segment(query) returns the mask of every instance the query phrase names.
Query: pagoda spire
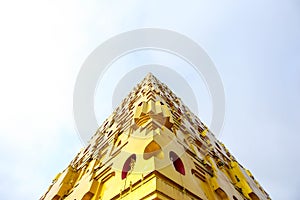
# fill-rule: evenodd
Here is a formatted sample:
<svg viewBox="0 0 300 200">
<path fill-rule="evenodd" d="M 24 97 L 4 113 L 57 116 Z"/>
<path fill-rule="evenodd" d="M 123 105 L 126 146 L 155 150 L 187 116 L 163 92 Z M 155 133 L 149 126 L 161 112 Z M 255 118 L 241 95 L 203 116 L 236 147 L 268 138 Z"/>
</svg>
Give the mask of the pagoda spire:
<svg viewBox="0 0 300 200">
<path fill-rule="evenodd" d="M 270 198 L 250 172 L 240 165 L 225 146 L 213 134 L 166 85 L 158 80 L 153 74 L 148 73 L 146 77 L 136 86 L 107 119 L 103 123 L 92 137 L 86 147 L 79 152 L 66 169 L 55 177 L 47 191 L 40 200 L 70 200 L 129 199 L 204 199 L 208 200 L 233 199 L 243 199 L 262 200 Z"/>
</svg>

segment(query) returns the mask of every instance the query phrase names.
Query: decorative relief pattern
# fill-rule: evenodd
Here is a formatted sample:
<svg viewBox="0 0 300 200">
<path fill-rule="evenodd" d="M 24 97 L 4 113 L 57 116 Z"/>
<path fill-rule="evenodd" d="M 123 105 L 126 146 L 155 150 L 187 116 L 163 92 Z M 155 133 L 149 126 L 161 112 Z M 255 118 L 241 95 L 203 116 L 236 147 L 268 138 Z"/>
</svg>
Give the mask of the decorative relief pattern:
<svg viewBox="0 0 300 200">
<path fill-rule="evenodd" d="M 40 199 L 60 200 L 64 199 L 68 200 L 81 199 L 88 200 L 111 199 L 218 199 L 271 199 L 268 195 L 254 178 L 252 174 L 238 163 L 228 150 L 213 134 L 182 102 L 168 87 L 151 74 L 148 74 L 141 83 L 137 85 L 115 110 L 103 123 L 90 140 L 88 146 L 79 152 L 64 171 L 56 176 L 47 191 Z"/>
</svg>

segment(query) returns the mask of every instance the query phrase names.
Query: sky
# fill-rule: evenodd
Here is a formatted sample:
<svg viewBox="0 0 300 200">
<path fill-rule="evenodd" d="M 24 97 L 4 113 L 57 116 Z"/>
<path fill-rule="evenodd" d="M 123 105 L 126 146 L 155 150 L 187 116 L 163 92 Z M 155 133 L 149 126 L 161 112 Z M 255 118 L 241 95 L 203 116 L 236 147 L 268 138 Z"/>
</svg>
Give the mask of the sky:
<svg viewBox="0 0 300 200">
<path fill-rule="evenodd" d="M 45 192 L 55 175 L 64 169 L 83 146 L 76 130 L 73 115 L 73 92 L 78 73 L 87 56 L 100 44 L 113 36 L 123 32 L 146 27 L 169 29 L 185 35 L 199 44 L 214 62 L 222 80 L 226 97 L 226 116 L 223 129 L 219 137 L 241 164 L 250 170 L 272 199 L 297 199 L 300 186 L 300 173 L 297 169 L 300 162 L 299 147 L 300 112 L 300 2 L 295 0 L 261 1 L 257 0 L 247 1 L 146 1 L 142 0 L 136 1 L 66 1 L 26 0 L 0 1 L 0 156 L 0 192 L 2 200 L 21 199 L 37 199 Z M 167 59 L 161 54 L 142 52 L 142 56 L 131 55 L 112 66 L 112 72 L 108 72 L 107 76 L 117 70 L 119 65 L 125 65 L 129 71 L 140 65 L 154 62 L 166 65 L 175 65 L 174 70 L 180 72 L 176 58 Z M 211 115 L 211 107 L 208 93 L 200 79 L 194 76 L 190 69 L 181 75 L 194 87 L 199 105 L 199 117 L 208 125 Z M 95 97 L 95 110 L 100 124 L 107 116 L 111 110 L 101 110 L 101 89 L 107 90 L 117 84 L 104 77 Z"/>
</svg>

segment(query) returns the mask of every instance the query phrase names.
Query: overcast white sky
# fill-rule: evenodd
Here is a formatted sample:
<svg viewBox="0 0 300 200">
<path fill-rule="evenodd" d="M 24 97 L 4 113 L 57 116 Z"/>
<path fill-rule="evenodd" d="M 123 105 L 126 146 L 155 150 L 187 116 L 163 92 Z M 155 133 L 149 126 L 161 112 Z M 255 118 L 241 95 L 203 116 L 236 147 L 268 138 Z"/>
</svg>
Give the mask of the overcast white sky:
<svg viewBox="0 0 300 200">
<path fill-rule="evenodd" d="M 261 184 L 273 199 L 297 199 L 300 186 L 300 174 L 298 168 L 300 161 L 299 149 L 300 111 L 300 4 L 298 0 L 260 1 L 169 1 L 88 1 L 47 1 L 43 0 L 15 1 L 0 1 L 0 157 L 0 192 L 2 200 L 21 199 L 38 199 L 46 190 L 54 176 L 65 168 L 82 146 L 74 126 L 72 106 L 73 102 L 73 90 L 76 78 L 82 64 L 88 55 L 101 43 L 114 35 L 137 28 L 150 27 L 170 29 L 186 35 L 203 47 L 214 62 L 223 81 L 226 97 L 226 121 L 220 138 L 242 165 L 250 169 Z M 212 112 L 201 104 L 199 108 L 200 117 L 207 123 Z M 146 58 L 137 64 L 152 62 L 151 58 Z M 107 116 L 99 114 L 99 119 L 103 119 Z M 207 91 L 203 90 L 203 96 L 207 95 Z"/>
</svg>

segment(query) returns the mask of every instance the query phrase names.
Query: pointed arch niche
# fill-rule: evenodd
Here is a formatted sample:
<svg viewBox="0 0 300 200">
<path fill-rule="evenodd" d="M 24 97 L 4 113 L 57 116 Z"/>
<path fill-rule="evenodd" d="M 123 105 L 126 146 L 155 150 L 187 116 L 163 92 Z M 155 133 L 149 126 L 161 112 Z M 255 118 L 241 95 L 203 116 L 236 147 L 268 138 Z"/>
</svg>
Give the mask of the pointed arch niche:
<svg viewBox="0 0 300 200">
<path fill-rule="evenodd" d="M 121 175 L 122 180 L 126 178 L 128 174 L 128 171 L 129 173 L 132 169 L 136 161 L 136 156 L 137 155 L 133 154 L 129 157 L 128 157 L 123 166 L 122 172 Z"/>
<path fill-rule="evenodd" d="M 146 161 L 147 160 L 151 158 L 151 157 L 155 157 L 159 159 L 163 159 L 164 158 L 164 154 L 162 150 L 160 145 L 157 142 L 153 141 L 152 141 L 145 147 L 143 157 Z"/>
<path fill-rule="evenodd" d="M 183 175 L 185 175 L 185 169 L 184 165 L 182 161 L 176 153 L 172 151 L 170 151 L 169 156 L 170 160 L 171 160 L 176 171 Z"/>
</svg>

